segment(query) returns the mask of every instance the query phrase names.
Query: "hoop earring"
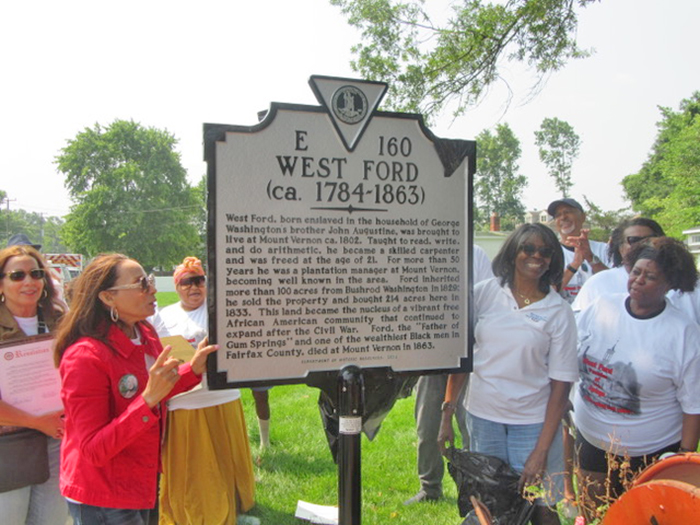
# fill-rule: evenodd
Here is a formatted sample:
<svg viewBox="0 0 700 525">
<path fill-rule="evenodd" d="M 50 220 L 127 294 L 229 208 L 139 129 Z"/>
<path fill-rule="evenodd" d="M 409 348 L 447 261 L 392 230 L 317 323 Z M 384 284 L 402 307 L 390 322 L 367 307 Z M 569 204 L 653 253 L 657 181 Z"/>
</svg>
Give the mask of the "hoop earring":
<svg viewBox="0 0 700 525">
<path fill-rule="evenodd" d="M 44 299 L 48 297 L 48 293 L 45 287 L 43 290 L 42 298 L 43 297 Z"/>
<path fill-rule="evenodd" d="M 113 323 L 117 323 L 119 319 L 119 315 L 117 310 L 113 305 L 110 309 L 110 317 Z"/>
</svg>

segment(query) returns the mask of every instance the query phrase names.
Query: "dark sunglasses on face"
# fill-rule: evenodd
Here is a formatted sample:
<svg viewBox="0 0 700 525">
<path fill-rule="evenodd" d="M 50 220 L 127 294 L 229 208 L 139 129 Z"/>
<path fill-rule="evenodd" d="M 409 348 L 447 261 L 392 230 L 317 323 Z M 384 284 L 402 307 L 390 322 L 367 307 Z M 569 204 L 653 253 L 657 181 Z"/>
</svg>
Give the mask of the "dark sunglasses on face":
<svg viewBox="0 0 700 525">
<path fill-rule="evenodd" d="M 192 286 L 192 285 L 196 286 L 200 286 L 204 284 L 206 280 L 206 277 L 201 275 L 191 276 L 193 277 L 183 278 L 179 283 L 179 285 L 186 288 Z"/>
<path fill-rule="evenodd" d="M 116 286 L 107 289 L 107 291 L 113 291 L 131 289 L 136 289 L 140 288 L 140 291 L 144 293 L 150 290 L 150 288 L 155 286 L 155 277 L 152 273 L 151 275 L 141 277 L 136 283 Z"/>
<path fill-rule="evenodd" d="M 649 235 L 647 236 L 628 236 L 627 235 L 626 240 L 629 245 L 632 245 L 647 239 L 652 238 L 657 236 L 653 235 Z"/>
<path fill-rule="evenodd" d="M 520 250 L 524 252 L 527 256 L 531 257 L 535 255 L 535 253 L 539 253 L 540 256 L 544 258 L 551 258 L 554 252 L 553 248 L 546 246 L 537 247 L 533 244 L 526 243 L 520 246 Z"/>
<path fill-rule="evenodd" d="M 39 280 L 43 279 L 45 275 L 45 271 L 42 269 L 34 269 L 27 272 L 23 270 L 18 270 L 8 273 L 3 273 L 0 277 L 4 277 L 7 276 L 11 281 L 16 282 L 24 281 L 28 274 L 33 280 Z"/>
</svg>

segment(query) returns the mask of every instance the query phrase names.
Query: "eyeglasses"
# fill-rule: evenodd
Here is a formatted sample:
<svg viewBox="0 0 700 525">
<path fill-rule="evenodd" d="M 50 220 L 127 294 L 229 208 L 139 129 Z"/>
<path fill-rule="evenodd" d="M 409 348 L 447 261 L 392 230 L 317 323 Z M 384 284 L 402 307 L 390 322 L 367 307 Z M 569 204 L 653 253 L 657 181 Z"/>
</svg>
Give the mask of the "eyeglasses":
<svg viewBox="0 0 700 525">
<path fill-rule="evenodd" d="M 626 240 L 629 245 L 632 245 L 647 239 L 656 237 L 656 235 L 648 235 L 646 236 L 628 236 L 627 235 Z"/>
<path fill-rule="evenodd" d="M 553 256 L 554 250 L 553 248 L 546 246 L 537 247 L 533 244 L 526 243 L 520 246 L 520 250 L 530 257 L 534 256 L 537 252 L 542 258 L 550 258 Z"/>
<path fill-rule="evenodd" d="M 206 280 L 206 277 L 202 275 L 192 276 L 193 277 L 184 278 L 180 280 L 179 285 L 184 288 L 187 288 L 193 285 L 196 286 L 200 286 L 204 284 Z"/>
<path fill-rule="evenodd" d="M 144 293 L 150 290 L 150 288 L 155 286 L 155 277 L 152 273 L 151 275 L 141 277 L 136 283 L 116 286 L 107 289 L 107 291 L 113 291 L 131 289 L 140 289 L 140 291 Z"/>
<path fill-rule="evenodd" d="M 34 269 L 27 272 L 23 270 L 18 270 L 8 273 L 3 273 L 0 278 L 7 276 L 11 281 L 16 282 L 24 281 L 28 275 L 34 280 L 42 280 L 45 276 L 45 271 L 42 269 Z"/>
</svg>

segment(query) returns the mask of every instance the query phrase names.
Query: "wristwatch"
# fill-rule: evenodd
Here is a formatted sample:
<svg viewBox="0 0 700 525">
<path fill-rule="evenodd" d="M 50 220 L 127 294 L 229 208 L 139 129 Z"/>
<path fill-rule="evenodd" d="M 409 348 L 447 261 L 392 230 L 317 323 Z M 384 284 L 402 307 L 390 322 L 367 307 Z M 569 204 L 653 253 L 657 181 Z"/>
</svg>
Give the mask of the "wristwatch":
<svg viewBox="0 0 700 525">
<path fill-rule="evenodd" d="M 448 409 L 454 411 L 452 412 L 456 411 L 456 405 L 452 403 L 446 401 L 442 403 L 441 410 L 443 412 L 447 410 Z"/>
</svg>

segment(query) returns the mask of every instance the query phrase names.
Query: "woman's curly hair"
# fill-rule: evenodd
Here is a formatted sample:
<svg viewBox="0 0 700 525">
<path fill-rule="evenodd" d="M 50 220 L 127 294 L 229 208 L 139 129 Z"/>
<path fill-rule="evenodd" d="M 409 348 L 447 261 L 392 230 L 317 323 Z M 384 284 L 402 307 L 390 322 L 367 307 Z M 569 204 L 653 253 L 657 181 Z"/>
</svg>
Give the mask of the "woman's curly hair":
<svg viewBox="0 0 700 525">
<path fill-rule="evenodd" d="M 625 264 L 631 269 L 640 258 L 655 262 L 672 289 L 687 292 L 694 291 L 698 278 L 698 273 L 694 257 L 683 243 L 670 237 L 654 237 L 643 243 L 635 244 L 625 258 Z"/>
</svg>

